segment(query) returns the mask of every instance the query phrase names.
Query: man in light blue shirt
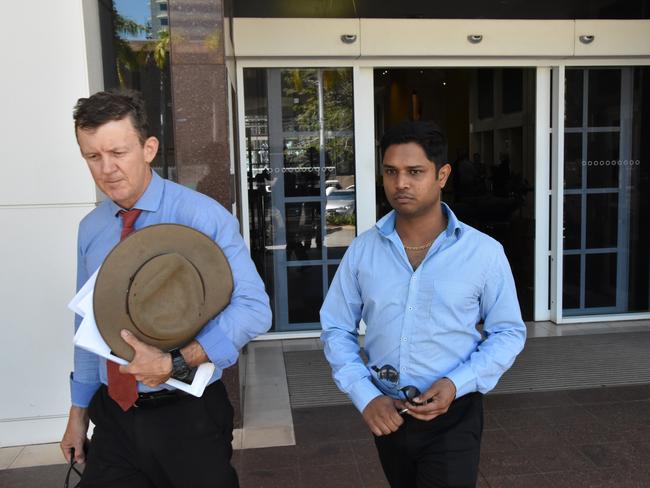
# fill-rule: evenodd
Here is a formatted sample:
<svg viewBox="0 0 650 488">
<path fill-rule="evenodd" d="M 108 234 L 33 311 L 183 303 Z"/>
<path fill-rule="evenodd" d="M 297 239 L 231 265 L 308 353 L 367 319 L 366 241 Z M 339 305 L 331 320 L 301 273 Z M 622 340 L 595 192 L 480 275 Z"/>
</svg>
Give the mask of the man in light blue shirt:
<svg viewBox="0 0 650 488">
<path fill-rule="evenodd" d="M 137 383 L 138 398 L 132 406 L 120 407 L 107 392 L 107 362 L 94 354 L 76 347 L 71 385 L 72 406 L 61 447 L 68 461 L 74 448 L 76 462 L 87 462 L 82 480 L 84 486 L 149 486 L 238 487 L 236 474 L 230 463 L 233 411 L 220 378 L 224 369 L 236 363 L 241 348 L 249 341 L 270 328 L 271 316 L 268 297 L 239 231 L 238 222 L 228 211 L 211 198 L 160 177 L 149 168 L 158 148 L 157 138 L 148 136 L 144 103 L 135 92 L 114 93 L 100 92 L 86 99 L 80 99 L 74 113 L 76 133 L 81 152 L 97 186 L 109 197 L 81 221 L 78 234 L 77 289 L 99 268 L 107 255 L 124 234 L 122 217 L 126 210 L 136 210 L 135 230 L 159 223 L 175 223 L 193 227 L 213 239 L 223 251 L 232 270 L 234 286 L 230 302 L 222 312 L 205 324 L 194 340 L 180 349 L 175 359 L 168 353 L 141 342 L 129 334 L 121 336 L 134 348 L 135 356 L 129 365 L 121 366 L 118 374 L 133 375 Z M 215 364 L 215 372 L 201 399 L 162 384 L 174 374 L 179 363 L 183 372 L 208 360 Z M 85 441 L 90 418 L 95 425 L 91 449 L 86 460 Z M 76 317 L 77 328 L 81 317 Z"/>
<path fill-rule="evenodd" d="M 372 431 L 385 474 L 392 487 L 470 487 L 476 484 L 482 428 L 482 394 L 491 391 L 522 349 L 527 331 L 521 317 L 512 272 L 499 242 L 457 220 L 451 209 L 441 201 L 441 191 L 447 182 L 452 168 L 446 162 L 446 138 L 431 122 L 406 122 L 387 131 L 382 140 L 384 191 L 394 210 L 353 241 L 338 269 L 321 310 L 322 338 L 337 386 L 348 395 Z M 357 329 L 361 320 L 366 324 L 365 345 L 366 363 L 360 354 Z M 482 332 L 476 326 L 483 321 Z"/>
</svg>

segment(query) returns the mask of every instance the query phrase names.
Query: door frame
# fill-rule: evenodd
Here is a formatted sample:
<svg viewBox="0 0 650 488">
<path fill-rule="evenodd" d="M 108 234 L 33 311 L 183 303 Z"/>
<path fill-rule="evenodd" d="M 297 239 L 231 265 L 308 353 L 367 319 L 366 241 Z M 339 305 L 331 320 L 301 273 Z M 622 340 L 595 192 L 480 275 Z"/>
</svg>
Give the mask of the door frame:
<svg viewBox="0 0 650 488">
<path fill-rule="evenodd" d="M 357 235 L 371 228 L 376 220 L 375 199 L 374 69 L 383 68 L 452 68 L 509 67 L 536 68 L 535 119 L 535 170 L 534 321 L 552 321 L 559 324 L 650 319 L 650 312 L 564 317 L 562 313 L 562 262 L 563 248 L 562 237 L 564 192 L 555 192 L 554 188 L 563 188 L 564 154 L 564 79 L 566 66 L 596 67 L 601 66 L 649 66 L 650 59 L 644 57 L 559 59 L 539 57 L 513 58 L 449 58 L 413 57 L 364 59 L 301 57 L 238 58 L 236 66 L 239 134 L 240 170 L 242 175 L 246 174 L 245 112 L 243 78 L 243 70 L 247 68 L 310 68 L 329 67 L 352 68 L 354 97 L 355 180 L 357 199 Z M 250 239 L 247 179 L 242 177 L 240 181 L 242 232 L 246 244 L 250 247 Z M 320 331 L 297 331 L 293 332 L 274 332 L 263 335 L 260 340 L 320 337 Z M 366 328 L 361 324 L 362 333 Z"/>
<path fill-rule="evenodd" d="M 650 60 L 646 58 L 639 58 L 632 57 L 619 59 L 610 58 L 588 59 L 570 59 L 551 67 L 553 73 L 552 102 L 553 115 L 551 128 L 549 132 L 552 136 L 551 157 L 551 169 L 552 179 L 550 192 L 551 200 L 551 234 L 550 238 L 551 246 L 550 254 L 551 258 L 550 289 L 550 320 L 558 324 L 567 324 L 641 320 L 650 319 L 650 312 L 636 312 L 624 313 L 564 316 L 563 311 L 562 295 L 563 273 L 563 258 L 564 254 L 563 240 L 564 170 L 564 140 L 565 128 L 564 124 L 565 102 L 565 72 L 567 67 L 623 67 L 650 66 Z M 561 187 L 562 191 L 553 191 Z"/>
</svg>

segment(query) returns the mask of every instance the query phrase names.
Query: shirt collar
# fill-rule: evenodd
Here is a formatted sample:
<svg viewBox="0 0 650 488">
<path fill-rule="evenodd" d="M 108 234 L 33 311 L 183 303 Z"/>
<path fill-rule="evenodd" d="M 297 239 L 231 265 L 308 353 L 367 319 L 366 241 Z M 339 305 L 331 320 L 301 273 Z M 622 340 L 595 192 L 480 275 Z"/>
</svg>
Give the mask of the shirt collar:
<svg viewBox="0 0 650 488">
<path fill-rule="evenodd" d="M 462 227 L 460 222 L 446 203 L 442 202 L 441 201 L 442 209 L 448 220 L 448 224 L 445 231 L 448 237 L 455 235 L 460 238 L 462 231 Z M 392 210 L 375 224 L 378 230 L 383 236 L 387 237 L 395 231 L 396 211 Z"/>
<path fill-rule="evenodd" d="M 133 207 L 141 210 L 154 212 L 159 208 L 162 198 L 164 186 L 164 179 L 159 176 L 155 171 L 151 170 L 152 177 L 145 191 Z M 122 208 L 117 204 L 111 200 L 111 205 L 114 215 L 117 215 Z"/>
<path fill-rule="evenodd" d="M 458 239 L 462 234 L 462 228 L 461 223 L 453 212 L 446 203 L 442 202 L 443 211 L 446 215 L 448 220 L 448 225 L 446 231 L 445 231 L 448 237 L 455 235 Z"/>
</svg>

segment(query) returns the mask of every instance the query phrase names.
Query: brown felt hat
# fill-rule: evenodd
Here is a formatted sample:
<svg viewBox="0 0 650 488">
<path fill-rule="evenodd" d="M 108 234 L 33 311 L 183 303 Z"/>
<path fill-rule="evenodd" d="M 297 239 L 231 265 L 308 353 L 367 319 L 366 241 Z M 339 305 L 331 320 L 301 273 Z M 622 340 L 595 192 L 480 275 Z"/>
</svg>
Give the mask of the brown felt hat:
<svg viewBox="0 0 650 488">
<path fill-rule="evenodd" d="M 183 346 L 192 340 L 205 324 L 228 305 L 233 288 L 232 272 L 225 256 L 219 246 L 207 236 L 193 228 L 176 224 L 160 224 L 144 228 L 132 234 L 112 249 L 99 270 L 94 289 L 93 303 L 95 319 L 100 333 L 115 355 L 130 361 L 135 352 L 120 336 L 121 329 L 127 329 L 142 341 L 166 351 Z"/>
</svg>

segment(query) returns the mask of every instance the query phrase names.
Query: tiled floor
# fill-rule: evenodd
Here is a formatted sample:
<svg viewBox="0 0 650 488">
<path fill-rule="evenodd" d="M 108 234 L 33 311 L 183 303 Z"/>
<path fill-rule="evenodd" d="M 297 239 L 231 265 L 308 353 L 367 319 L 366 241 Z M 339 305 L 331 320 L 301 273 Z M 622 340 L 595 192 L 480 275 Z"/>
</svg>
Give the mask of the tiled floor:
<svg viewBox="0 0 650 488">
<path fill-rule="evenodd" d="M 485 398 L 485 430 L 483 436 L 479 488 L 580 488 L 584 487 L 643 488 L 650 486 L 650 395 L 650 385 L 583 390 L 501 395 L 490 395 Z M 372 438 L 356 410 L 351 405 L 293 410 L 292 414 L 296 445 L 235 451 L 233 462 L 239 473 L 242 488 L 378 488 L 387 486 L 378 462 Z M 0 470 L 0 487 L 43 488 L 61 486 L 65 470 L 63 465 Z"/>
<path fill-rule="evenodd" d="M 571 488 L 591 487 L 650 488 L 650 384 L 632 387 L 501 395 L 489 395 L 486 399 L 486 421 L 482 447 L 480 487 Z M 236 433 L 234 463 L 240 475 L 242 488 L 303 487 L 386 487 L 371 437 L 360 416 L 352 406 L 342 406 L 290 410 L 282 355 L 284 351 L 320 348 L 318 339 L 255 342 L 248 347 L 244 415 L 244 428 Z M 0 488 L 61 487 L 65 471 L 57 444 L 0 449 Z M 604 324 L 581 324 L 558 326 L 548 323 L 529 324 L 529 337 L 649 330 L 650 320 Z"/>
<path fill-rule="evenodd" d="M 650 454 L 650 385 L 601 389 L 488 396 L 485 400 L 485 428 L 482 446 L 479 487 L 574 488 L 585 487 L 648 488 L 650 471 L 647 461 Z M 235 459 L 244 488 L 263 487 L 386 487 L 371 437 L 357 412 L 349 406 L 293 410 L 296 446 L 280 448 L 241 450 Z"/>
</svg>

